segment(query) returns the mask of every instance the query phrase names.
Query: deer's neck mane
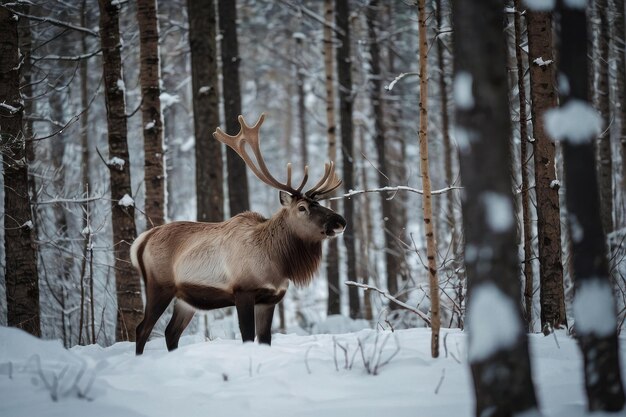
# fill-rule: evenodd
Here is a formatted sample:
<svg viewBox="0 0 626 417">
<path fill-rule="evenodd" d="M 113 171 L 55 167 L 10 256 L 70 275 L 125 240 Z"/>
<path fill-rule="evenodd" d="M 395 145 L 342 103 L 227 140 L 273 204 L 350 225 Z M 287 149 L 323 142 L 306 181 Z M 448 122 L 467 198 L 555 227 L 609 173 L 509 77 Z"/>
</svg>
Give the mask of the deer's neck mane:
<svg viewBox="0 0 626 417">
<path fill-rule="evenodd" d="M 310 283 L 321 262 L 322 250 L 322 241 L 307 241 L 302 239 L 295 235 L 288 225 L 285 218 L 286 214 L 284 210 L 282 210 L 262 224 L 261 237 L 269 249 L 270 257 L 277 262 L 280 267 L 283 274 L 293 281 L 296 286 L 305 286 Z"/>
</svg>

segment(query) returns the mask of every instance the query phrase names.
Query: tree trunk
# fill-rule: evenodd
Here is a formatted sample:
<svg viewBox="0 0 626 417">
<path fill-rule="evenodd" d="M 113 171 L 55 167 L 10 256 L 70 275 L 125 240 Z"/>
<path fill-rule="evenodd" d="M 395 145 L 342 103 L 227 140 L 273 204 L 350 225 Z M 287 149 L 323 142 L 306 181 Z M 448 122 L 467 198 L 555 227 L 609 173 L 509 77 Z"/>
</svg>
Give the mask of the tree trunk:
<svg viewBox="0 0 626 417">
<path fill-rule="evenodd" d="M 295 68 L 296 72 L 295 80 L 296 78 L 298 101 L 298 122 L 300 141 L 300 152 L 302 164 L 303 166 L 309 163 L 307 140 L 306 108 L 305 103 L 306 98 L 305 85 L 305 74 L 304 63 L 302 60 L 302 39 L 299 37 L 295 37 L 296 47 L 297 63 Z"/>
<path fill-rule="evenodd" d="M 20 56 L 18 40 L 18 18 L 5 8 L 0 8 L 0 79 L 0 115 L 2 122 L 0 129 L 0 144 L 3 158 L 4 190 L 5 264 L 5 276 L 7 307 L 7 322 L 9 326 L 17 327 L 36 336 L 41 336 L 37 258 L 34 239 L 34 225 L 30 203 L 27 155 L 25 151 L 25 140 L 22 123 L 24 109 L 19 88 L 19 68 Z"/>
<path fill-rule="evenodd" d="M 565 311 L 562 258 L 561 253 L 561 234 L 558 191 L 559 187 L 556 178 L 555 155 L 555 145 L 547 135 L 544 126 L 544 115 L 545 111 L 556 106 L 557 100 L 555 85 L 555 71 L 552 35 L 552 13 L 528 10 L 526 14 L 529 46 L 529 63 L 530 69 L 534 147 L 535 185 L 537 203 L 539 260 L 540 264 L 540 290 L 541 324 L 544 334 L 549 334 L 553 328 L 567 327 Z"/>
<path fill-rule="evenodd" d="M 576 292 L 573 306 L 576 330 L 584 360 L 585 382 L 589 411 L 618 411 L 624 408 L 625 398 L 620 372 L 615 301 L 610 282 L 606 245 L 606 236 L 602 226 L 602 214 L 595 166 L 594 147 L 594 132 L 590 129 L 586 140 L 570 141 L 570 137 L 565 136 L 563 146 L 566 185 L 566 200 L 570 230 L 573 236 L 572 243 L 573 268 Z M 561 102 L 567 104 L 575 101 L 589 112 L 593 112 L 588 103 L 587 45 L 586 20 L 585 10 L 568 6 L 567 2 L 558 1 L 561 14 L 561 39 L 568 42 L 560 41 L 560 68 L 569 81 L 569 97 L 563 97 Z M 591 317 L 589 309 L 595 311 Z"/>
<path fill-rule="evenodd" d="M 536 411 L 537 404 L 533 387 L 527 341 L 522 319 L 519 294 L 517 242 L 510 171 L 511 163 L 509 141 L 511 130 L 509 115 L 505 44 L 502 37 L 502 3 L 495 0 L 477 2 L 457 1 L 453 13 L 454 24 L 456 117 L 458 125 L 456 130 L 460 148 L 460 167 L 466 196 L 463 205 L 466 244 L 465 257 L 469 287 L 467 322 L 469 338 L 468 353 L 476 395 L 476 415 L 509 416 L 527 411 Z M 500 332 L 494 333 L 494 326 L 507 329 L 508 337 Z"/>
<path fill-rule="evenodd" d="M 597 166 L 600 196 L 602 224 L 607 235 L 614 230 L 613 213 L 613 191 L 612 158 L 610 132 L 609 77 L 608 73 L 609 65 L 609 38 L 608 7 L 607 0 L 593 0 L 595 23 L 598 27 L 597 34 L 597 49 L 596 54 L 597 62 L 593 63 L 597 71 L 594 89 L 594 105 L 602 117 L 603 121 L 603 128 L 597 139 Z"/>
<path fill-rule="evenodd" d="M 338 73 L 340 108 L 341 134 L 343 173 L 343 182 L 346 193 L 354 187 L 353 150 L 353 126 L 352 115 L 354 98 L 352 88 L 352 60 L 350 50 L 350 34 L 348 0 L 335 0 L 335 13 L 336 27 L 343 32 L 337 34 L 339 45 L 336 51 L 337 69 Z M 354 201 L 348 197 L 344 202 L 344 211 L 343 215 L 347 222 L 347 226 L 343 236 L 347 257 L 347 279 L 352 281 L 356 280 L 356 254 L 354 234 Z M 358 318 L 361 313 L 358 287 L 350 286 L 348 291 L 349 295 L 349 313 L 351 318 Z"/>
<path fill-rule="evenodd" d="M 384 120 L 385 119 L 383 98 L 381 94 L 382 86 L 382 77 L 380 61 L 380 52 L 378 42 L 379 23 L 378 19 L 382 12 L 379 0 L 370 0 L 366 12 L 371 73 L 369 81 L 369 91 L 374 121 L 374 140 L 376 148 L 378 161 L 378 187 L 389 186 L 389 168 L 387 164 L 386 145 L 385 141 L 386 135 Z M 401 264 L 398 254 L 399 249 L 390 224 L 395 215 L 392 211 L 392 202 L 386 192 L 381 197 L 381 209 L 383 220 L 384 247 L 387 286 L 388 292 L 395 297 L 400 289 L 398 284 Z M 400 308 L 396 303 L 390 303 L 389 308 L 394 309 Z"/>
<path fill-rule="evenodd" d="M 197 221 L 210 222 L 218 222 L 224 220 L 223 165 L 221 144 L 212 137 L 212 132 L 220 125 L 217 65 L 216 22 L 216 10 L 214 0 L 188 0 L 189 36 L 191 55 L 192 83 L 195 137 L 197 217 Z"/>
<path fill-rule="evenodd" d="M 533 283 L 532 250 L 532 235 L 529 181 L 528 130 L 528 121 L 526 100 L 525 68 L 521 45 L 523 43 L 522 36 L 523 29 L 521 19 L 522 13 L 520 7 L 520 0 L 515 0 L 515 14 L 514 18 L 515 40 L 515 53 L 517 65 L 519 100 L 520 132 L 520 140 L 521 148 L 520 152 L 521 166 L 521 176 L 522 186 L 521 193 L 523 224 L 523 242 L 524 258 L 523 262 L 524 284 L 524 307 L 525 319 L 528 331 L 532 333 Z"/>
<path fill-rule="evenodd" d="M 625 27 L 624 23 L 625 17 L 625 2 L 622 0 L 612 0 L 613 10 L 612 8 L 611 33 L 610 40 L 614 51 L 615 69 L 614 75 L 615 83 L 615 110 L 620 121 L 619 140 L 621 152 L 622 170 L 622 180 L 621 184 L 622 206 L 615 211 L 623 213 L 626 212 L 626 105 L 626 64 Z M 626 227 L 626 214 L 621 217 L 622 227 Z"/>
<path fill-rule="evenodd" d="M 238 134 L 239 129 L 238 116 L 242 114 L 239 75 L 239 67 L 240 59 L 238 49 L 236 0 L 218 0 L 219 25 L 221 38 L 221 51 L 222 63 L 224 110 L 226 133 L 232 135 Z M 226 151 L 227 155 L 228 188 L 230 216 L 249 210 L 248 184 L 245 163 L 233 150 L 227 147 Z"/>
<path fill-rule="evenodd" d="M 333 0 L 324 0 L 324 17 L 325 21 L 324 30 L 324 49 L 323 49 L 325 73 L 326 111 L 328 150 L 328 156 L 330 161 L 335 161 L 337 156 L 336 147 L 335 97 L 334 85 L 332 24 L 333 20 Z M 330 239 L 327 245 L 327 284 L 328 290 L 327 315 L 341 314 L 340 303 L 340 292 L 339 259 L 337 239 Z M 330 200 L 330 210 L 337 211 L 338 205 L 336 200 Z"/>
<path fill-rule="evenodd" d="M 163 148 L 163 119 L 161 110 L 160 95 L 161 91 L 160 87 L 161 77 L 159 49 L 159 32 L 157 16 L 157 0 L 137 0 L 137 17 L 140 40 L 140 75 L 145 162 L 144 169 L 145 197 L 145 214 L 147 218 L 146 227 L 149 228 L 163 224 L 165 220 L 165 178 Z"/>
<path fill-rule="evenodd" d="M 428 114 L 427 110 L 428 88 L 427 59 L 428 43 L 426 33 L 426 19 L 425 0 L 418 0 L 419 53 L 420 94 L 419 103 L 420 120 L 419 133 L 420 167 L 422 179 L 423 197 L 423 219 L 426 236 L 427 252 L 427 262 L 429 278 L 432 335 L 431 346 L 431 355 L 438 358 L 439 350 L 440 311 L 439 288 L 436 257 L 437 244 L 434 229 L 434 220 L 432 210 L 432 200 L 429 170 L 428 139 L 427 135 L 428 129 Z"/>
<path fill-rule="evenodd" d="M 118 158 L 124 163 L 109 163 L 113 236 L 113 249 L 115 264 L 117 307 L 116 341 L 135 341 L 135 330 L 142 318 L 143 311 L 140 282 L 130 262 L 129 249 L 136 235 L 130 175 L 130 169 L 127 140 L 127 124 L 125 98 L 125 91 L 122 74 L 121 57 L 121 46 L 119 32 L 119 3 L 111 0 L 99 0 L 100 16 L 100 35 L 102 51 L 104 87 L 107 112 L 108 140 L 109 144 L 109 158 Z"/>
</svg>

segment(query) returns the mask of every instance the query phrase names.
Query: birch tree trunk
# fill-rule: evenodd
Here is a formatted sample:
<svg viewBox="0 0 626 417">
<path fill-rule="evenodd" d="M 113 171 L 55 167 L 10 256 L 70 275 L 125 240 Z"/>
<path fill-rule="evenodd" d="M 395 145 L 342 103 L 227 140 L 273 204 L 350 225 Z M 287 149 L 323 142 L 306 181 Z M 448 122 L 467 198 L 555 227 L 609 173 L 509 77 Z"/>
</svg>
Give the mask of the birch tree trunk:
<svg viewBox="0 0 626 417">
<path fill-rule="evenodd" d="M 239 132 L 238 116 L 242 114 L 239 72 L 240 57 L 238 49 L 236 0 L 218 0 L 219 27 L 221 39 L 221 48 L 223 87 L 222 92 L 223 96 L 225 124 L 225 130 L 227 134 L 234 135 Z M 249 202 L 247 174 L 245 163 L 233 150 L 227 147 L 226 151 L 227 161 L 227 175 L 230 216 L 249 210 L 250 206 Z"/>
<path fill-rule="evenodd" d="M 337 35 L 339 45 L 336 54 L 339 88 L 341 135 L 343 174 L 344 191 L 349 192 L 354 186 L 353 149 L 353 123 L 352 118 L 354 98 L 352 88 L 352 61 L 350 49 L 350 34 L 348 0 L 335 0 L 335 20 L 337 28 L 342 32 Z M 347 280 L 356 281 L 356 248 L 354 234 L 354 201 L 348 197 L 344 202 L 344 210 L 343 215 L 347 223 L 343 238 L 346 247 L 347 263 Z M 349 313 L 351 318 L 358 318 L 361 312 L 358 288 L 350 285 L 348 292 L 349 297 Z"/>
<path fill-rule="evenodd" d="M 509 141 L 511 130 L 508 102 L 508 83 L 505 47 L 502 37 L 502 2 L 494 0 L 477 2 L 456 1 L 454 11 L 455 76 L 454 83 L 458 142 L 460 147 L 460 165 L 464 188 L 463 216 L 466 242 L 465 254 L 468 282 L 467 327 L 469 339 L 468 354 L 476 396 L 475 415 L 508 416 L 537 412 L 537 403 L 533 387 L 527 341 L 519 300 L 519 293 L 517 241 L 510 171 L 511 159 Z M 507 329 L 506 334 L 493 329 Z"/>
<path fill-rule="evenodd" d="M 540 270 L 540 289 L 541 323 L 543 334 L 549 334 L 553 328 L 567 327 L 564 298 L 563 271 L 561 251 L 561 235 L 558 187 L 556 180 L 555 153 L 555 145 L 547 135 L 544 126 L 544 115 L 545 111 L 556 106 L 557 102 L 555 83 L 556 83 L 552 35 L 552 13 L 528 10 L 526 14 L 529 46 L 529 59 L 531 87 L 534 146 L 535 186 L 537 199 L 538 239 Z"/>
<path fill-rule="evenodd" d="M 431 344 L 431 353 L 433 357 L 439 357 L 440 309 L 439 290 L 436 256 L 437 245 L 434 230 L 434 220 L 432 210 L 432 203 L 431 186 L 429 172 L 428 137 L 428 114 L 427 110 L 428 90 L 427 56 L 428 44 L 426 33 L 426 21 L 425 0 L 418 0 L 419 53 L 420 94 L 419 103 L 420 120 L 419 129 L 420 168 L 422 179 L 423 197 L 423 218 L 426 235 L 427 253 L 427 260 L 430 294 L 432 335 Z"/>
<path fill-rule="evenodd" d="M 34 238 L 34 221 L 30 204 L 27 156 L 25 152 L 25 138 L 23 130 L 23 116 L 24 108 L 19 88 L 20 54 L 18 40 L 18 18 L 5 8 L 0 8 L 0 94 L 0 117 L 3 121 L 0 125 L 0 150 L 2 154 L 4 181 L 4 190 L 5 272 L 7 311 L 7 324 L 21 329 L 36 336 L 41 336 L 40 321 L 39 290 L 37 262 Z"/>
<path fill-rule="evenodd" d="M 595 165 L 595 140 L 597 132 L 592 128 L 587 130 L 587 137 L 573 139 L 573 133 L 580 137 L 580 132 L 569 131 L 562 136 L 566 186 L 566 202 L 569 214 L 568 222 L 572 236 L 579 236 L 572 240 L 573 267 L 575 284 L 575 296 L 573 305 L 576 333 L 584 360 L 585 387 L 590 411 L 618 411 L 624 409 L 625 397 L 620 370 L 615 299 L 610 282 L 605 233 L 602 226 L 602 212 Z M 588 99 L 587 37 L 585 9 L 573 6 L 561 0 L 559 6 L 561 17 L 561 39 L 568 40 L 560 42 L 560 68 L 569 81 L 569 95 L 561 98 L 562 107 L 573 104 L 585 110 L 593 122 L 594 114 Z"/>
<path fill-rule="evenodd" d="M 514 4 L 515 6 L 514 27 L 515 31 L 515 53 L 517 65 L 519 100 L 520 132 L 520 143 L 521 175 L 522 187 L 521 191 L 523 234 L 523 244 L 524 258 L 523 262 L 524 284 L 524 307 L 525 319 L 528 331 L 532 333 L 533 285 L 531 209 L 530 204 L 529 177 L 528 126 L 527 105 L 525 75 L 525 68 L 521 45 L 523 42 L 522 12 L 520 8 L 520 0 L 515 0 Z"/>
<path fill-rule="evenodd" d="M 189 38 L 191 57 L 193 107 L 194 112 L 196 175 L 197 220 L 204 222 L 218 222 L 224 220 L 223 162 L 221 144 L 213 138 L 212 133 L 220 124 L 219 111 L 219 99 L 216 33 L 216 6 L 214 0 L 188 0 Z"/>
<path fill-rule="evenodd" d="M 333 33 L 332 29 L 333 17 L 333 0 L 324 0 L 324 16 L 325 22 L 324 29 L 324 46 L 323 50 L 325 74 L 326 112 L 327 129 L 328 151 L 328 157 L 330 161 L 335 161 L 337 157 L 336 142 L 335 101 L 334 81 L 333 58 Z M 327 245 L 327 283 L 328 291 L 327 314 L 341 314 L 340 303 L 340 292 L 339 259 L 337 239 L 330 239 Z M 330 200 L 330 209 L 334 211 L 338 210 L 338 204 L 336 200 Z"/>
<path fill-rule="evenodd" d="M 145 199 L 145 214 L 147 218 L 146 227 L 149 228 L 163 224 L 165 220 L 165 178 L 163 148 L 163 119 L 161 109 L 160 95 L 161 91 L 160 87 L 161 77 L 159 49 L 159 32 L 157 16 L 157 0 L 137 0 L 137 17 L 140 41 L 140 79 L 142 103 L 142 114 L 145 162 L 144 167 Z"/>
<path fill-rule="evenodd" d="M 116 281 L 117 303 L 116 341 L 134 341 L 136 328 L 142 318 L 143 310 L 140 281 L 130 262 L 130 246 L 136 237 L 136 233 L 130 176 L 130 168 L 127 139 L 127 123 L 125 99 L 125 89 L 122 74 L 120 37 L 119 32 L 119 20 L 120 4 L 111 0 L 99 0 L 100 18 L 100 36 L 102 51 L 104 88 L 107 111 L 107 120 L 110 164 L 108 164 L 111 184 L 111 200 L 114 262 Z"/>
</svg>

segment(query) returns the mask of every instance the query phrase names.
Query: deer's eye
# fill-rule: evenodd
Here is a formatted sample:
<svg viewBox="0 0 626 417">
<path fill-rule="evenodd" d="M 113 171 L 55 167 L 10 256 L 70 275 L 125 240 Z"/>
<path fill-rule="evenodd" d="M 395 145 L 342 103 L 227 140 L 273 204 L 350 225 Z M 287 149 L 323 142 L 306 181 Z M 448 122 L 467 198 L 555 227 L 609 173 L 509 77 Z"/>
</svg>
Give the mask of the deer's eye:
<svg viewBox="0 0 626 417">
<path fill-rule="evenodd" d="M 306 207 L 301 205 L 301 206 L 298 207 L 298 209 L 300 212 L 304 212 L 306 211 Z"/>
</svg>

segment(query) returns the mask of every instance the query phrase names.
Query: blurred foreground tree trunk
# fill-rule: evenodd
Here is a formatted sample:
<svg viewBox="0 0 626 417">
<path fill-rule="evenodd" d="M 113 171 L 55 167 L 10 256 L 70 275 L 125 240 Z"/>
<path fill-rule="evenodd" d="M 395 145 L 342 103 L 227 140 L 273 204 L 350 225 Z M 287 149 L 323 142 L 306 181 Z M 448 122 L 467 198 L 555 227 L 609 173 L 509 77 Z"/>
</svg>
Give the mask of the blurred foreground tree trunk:
<svg viewBox="0 0 626 417">
<path fill-rule="evenodd" d="M 624 408 L 625 398 L 620 369 L 615 299 L 610 281 L 605 233 L 602 224 L 603 212 L 595 164 L 595 139 L 603 128 L 601 119 L 589 104 L 587 53 L 587 25 L 585 9 L 561 0 L 559 6 L 561 19 L 560 67 L 569 84 L 569 94 L 563 94 L 561 108 L 552 112 L 546 122 L 554 139 L 562 140 L 566 183 L 566 200 L 571 235 L 575 292 L 573 307 L 576 334 L 583 354 L 586 391 L 589 411 L 618 411 Z M 586 128 L 568 129 L 572 115 L 578 119 L 576 125 Z"/>
<path fill-rule="evenodd" d="M 532 381 L 528 347 L 519 300 L 518 257 L 510 167 L 510 154 L 509 139 L 511 132 L 508 102 L 505 44 L 503 40 L 502 3 L 495 0 L 476 2 L 460 0 L 454 3 L 455 87 L 457 126 L 456 131 L 460 149 L 460 165 L 465 191 L 463 210 L 466 243 L 465 254 L 468 283 L 467 326 L 469 337 L 468 354 L 476 395 L 476 415 L 507 416 L 537 409 L 537 404 Z"/>
</svg>

